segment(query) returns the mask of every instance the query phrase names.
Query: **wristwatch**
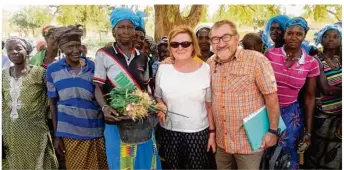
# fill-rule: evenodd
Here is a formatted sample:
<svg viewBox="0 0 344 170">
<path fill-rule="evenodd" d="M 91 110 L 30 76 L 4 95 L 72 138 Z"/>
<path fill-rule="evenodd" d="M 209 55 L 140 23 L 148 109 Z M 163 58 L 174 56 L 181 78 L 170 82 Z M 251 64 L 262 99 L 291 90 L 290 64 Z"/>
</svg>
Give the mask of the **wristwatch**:
<svg viewBox="0 0 344 170">
<path fill-rule="evenodd" d="M 280 135 L 280 128 L 276 129 L 278 130 L 269 129 L 268 132 L 273 134 L 277 136 L 278 138 Z"/>
</svg>

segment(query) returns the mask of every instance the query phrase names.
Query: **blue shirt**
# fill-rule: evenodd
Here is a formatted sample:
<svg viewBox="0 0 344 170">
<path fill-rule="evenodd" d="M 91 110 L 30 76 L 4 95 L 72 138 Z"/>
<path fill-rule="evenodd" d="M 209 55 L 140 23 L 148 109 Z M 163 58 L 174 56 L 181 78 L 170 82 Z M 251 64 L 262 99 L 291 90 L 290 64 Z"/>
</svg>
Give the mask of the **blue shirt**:
<svg viewBox="0 0 344 170">
<path fill-rule="evenodd" d="M 160 63 L 161 63 L 161 62 L 157 60 L 153 62 L 152 66 L 153 74 L 156 74 Z"/>
<path fill-rule="evenodd" d="M 49 65 L 47 69 L 47 83 L 48 97 L 58 99 L 57 108 L 57 127 L 56 136 L 77 139 L 86 140 L 98 138 L 103 136 L 104 124 L 103 115 L 95 99 L 95 88 L 92 80 L 94 75 L 95 63 L 82 56 L 86 64 L 82 70 L 77 74 L 73 73 L 71 67 L 66 62 L 65 58 L 60 59 L 60 60 Z"/>
</svg>

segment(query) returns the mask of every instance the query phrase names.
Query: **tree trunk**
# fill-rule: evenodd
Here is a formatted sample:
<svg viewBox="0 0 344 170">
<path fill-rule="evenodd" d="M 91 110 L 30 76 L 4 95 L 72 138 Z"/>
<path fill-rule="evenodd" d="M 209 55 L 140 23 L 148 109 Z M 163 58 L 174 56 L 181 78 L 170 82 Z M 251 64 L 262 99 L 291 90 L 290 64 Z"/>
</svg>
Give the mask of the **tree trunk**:
<svg viewBox="0 0 344 170">
<path fill-rule="evenodd" d="M 194 28 L 200 21 L 202 16 L 202 12 L 204 7 L 203 5 L 192 5 L 189 15 L 186 17 L 181 16 L 180 10 L 179 9 L 179 5 L 154 5 L 155 13 L 155 33 L 154 37 L 156 41 L 160 41 L 158 40 L 163 36 L 167 36 L 170 31 L 175 27 L 177 26 L 184 25 Z"/>
</svg>

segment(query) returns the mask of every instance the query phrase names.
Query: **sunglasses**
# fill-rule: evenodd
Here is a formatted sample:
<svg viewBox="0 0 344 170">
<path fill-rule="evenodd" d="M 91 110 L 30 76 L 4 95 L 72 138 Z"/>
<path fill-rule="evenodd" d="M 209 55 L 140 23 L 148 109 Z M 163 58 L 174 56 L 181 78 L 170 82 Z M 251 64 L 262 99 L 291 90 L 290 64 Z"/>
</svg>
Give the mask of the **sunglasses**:
<svg viewBox="0 0 344 170">
<path fill-rule="evenodd" d="M 182 48 L 187 48 L 192 45 L 192 42 L 187 41 L 183 41 L 183 42 L 178 43 L 180 42 L 170 42 L 170 46 L 173 48 L 178 48 L 180 46 L 184 47 Z"/>
</svg>

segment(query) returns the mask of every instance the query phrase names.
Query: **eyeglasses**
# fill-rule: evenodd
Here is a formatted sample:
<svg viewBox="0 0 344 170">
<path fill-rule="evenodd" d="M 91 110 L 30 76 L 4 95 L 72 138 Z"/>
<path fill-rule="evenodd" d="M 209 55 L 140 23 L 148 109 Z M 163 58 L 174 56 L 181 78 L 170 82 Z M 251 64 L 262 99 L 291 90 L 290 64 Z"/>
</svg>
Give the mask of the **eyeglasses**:
<svg viewBox="0 0 344 170">
<path fill-rule="evenodd" d="M 184 48 L 188 48 L 191 44 L 192 46 L 192 42 L 187 41 L 183 41 L 183 42 L 178 43 L 180 42 L 170 42 L 170 46 L 173 48 L 178 48 L 180 45 Z"/>
<path fill-rule="evenodd" d="M 219 43 L 221 39 L 225 42 L 229 42 L 232 38 L 234 35 L 232 34 L 224 34 L 223 36 L 219 37 L 214 37 L 210 38 L 211 43 L 216 44 L 218 44 Z"/>
</svg>

